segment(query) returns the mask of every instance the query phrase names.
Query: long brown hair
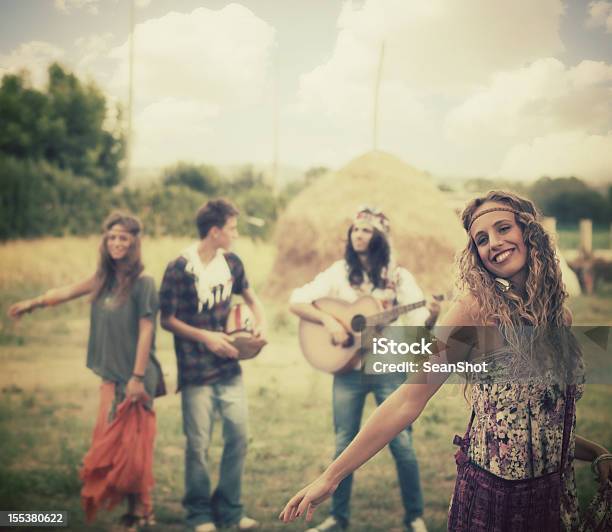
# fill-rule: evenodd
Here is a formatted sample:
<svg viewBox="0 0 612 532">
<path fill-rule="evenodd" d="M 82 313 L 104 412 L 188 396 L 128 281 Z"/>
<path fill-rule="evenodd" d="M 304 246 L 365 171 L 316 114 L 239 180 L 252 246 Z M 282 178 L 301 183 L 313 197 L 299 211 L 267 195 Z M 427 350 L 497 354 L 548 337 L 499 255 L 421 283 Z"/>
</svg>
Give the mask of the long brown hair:
<svg viewBox="0 0 612 532">
<path fill-rule="evenodd" d="M 92 296 L 92 301 L 96 301 L 103 293 L 112 290 L 118 304 L 123 303 L 127 298 L 132 287 L 144 269 L 141 257 L 141 247 L 140 236 L 142 229 L 142 224 L 135 216 L 117 211 L 110 214 L 102 224 L 103 235 L 99 247 L 99 259 L 95 279 L 95 286 Z M 118 275 L 118 264 L 109 254 L 107 245 L 108 233 L 116 225 L 120 225 L 134 237 L 125 257 L 121 262 L 121 275 Z"/>
<path fill-rule="evenodd" d="M 373 233 L 367 249 L 367 260 L 370 270 L 368 275 L 375 288 L 384 288 L 387 280 L 385 275 L 389 265 L 391 254 L 390 245 L 387 238 L 384 233 L 373 227 Z M 353 228 L 352 224 L 347 233 L 347 241 L 345 249 L 345 260 L 349 268 L 349 274 L 348 276 L 350 284 L 354 286 L 359 286 L 364 280 L 363 266 L 356 251 L 354 250 L 351 238 Z"/>
<path fill-rule="evenodd" d="M 567 324 L 568 310 L 564 307 L 568 295 L 562 281 L 560 265 L 551 238 L 540 222 L 537 209 L 531 201 L 509 192 L 501 191 L 491 191 L 484 196 L 474 199 L 465 208 L 461 217 L 463 225 L 468 235 L 468 243 L 459 258 L 459 287 L 471 294 L 477 303 L 478 319 L 483 325 L 493 323 L 497 325 L 502 336 L 512 350 L 519 358 L 518 363 L 525 363 L 534 368 L 534 357 L 544 344 L 559 355 L 563 352 L 564 370 L 575 369 L 580 355 L 580 349 Z M 468 234 L 475 211 L 486 202 L 498 202 L 506 205 L 514 211 L 515 220 L 521 229 L 527 252 L 527 276 L 524 296 L 511 289 L 507 293 L 498 289 L 494 276 L 484 266 L 479 256 L 475 242 Z"/>
</svg>

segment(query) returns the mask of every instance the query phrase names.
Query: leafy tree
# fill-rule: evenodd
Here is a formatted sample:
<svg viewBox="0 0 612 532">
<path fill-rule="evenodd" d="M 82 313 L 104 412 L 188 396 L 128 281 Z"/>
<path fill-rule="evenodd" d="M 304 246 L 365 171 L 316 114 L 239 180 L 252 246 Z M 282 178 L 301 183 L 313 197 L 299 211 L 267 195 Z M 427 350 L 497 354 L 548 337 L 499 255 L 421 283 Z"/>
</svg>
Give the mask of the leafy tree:
<svg viewBox="0 0 612 532">
<path fill-rule="evenodd" d="M 75 75 L 66 71 L 55 62 L 49 68 L 48 94 L 50 117 L 53 122 L 61 125 L 54 136 L 48 140 L 45 158 L 63 169 L 68 169 L 77 175 L 90 178 L 99 186 L 113 186 L 121 180 L 118 164 L 124 154 L 123 141 L 112 133 L 105 130 L 103 126 L 107 113 L 105 97 L 93 83 L 84 86 Z"/>
<path fill-rule="evenodd" d="M 49 110 L 49 103 L 45 94 L 29 87 L 28 75 L 25 71 L 17 75 L 6 74 L 2 79 L 0 90 L 0 152 L 21 159 L 40 159 L 44 158 L 47 139 L 51 138 L 56 133 L 60 125 L 51 120 Z"/>
<path fill-rule="evenodd" d="M 197 165 L 181 162 L 163 171 L 163 183 L 169 186 L 173 185 L 184 186 L 208 195 L 214 195 L 219 193 L 222 188 L 222 183 L 220 175 L 215 167 L 207 165 Z"/>
<path fill-rule="evenodd" d="M 265 180 L 262 172 L 256 172 L 252 165 L 246 165 L 238 171 L 236 175 L 230 180 L 228 180 L 224 188 L 224 193 L 230 195 L 234 195 L 255 187 L 262 187 L 268 189 L 272 194 L 272 188 Z"/>
<path fill-rule="evenodd" d="M 45 161 L 22 160 L 0 154 L 0 240 L 18 237 L 34 237 L 46 235 L 81 234 L 97 233 L 100 223 L 112 208 L 112 191 L 94 184 L 90 179 L 77 177 L 68 171 L 59 169 Z"/>
<path fill-rule="evenodd" d="M 575 177 L 561 178 L 542 177 L 532 185 L 529 191 L 529 195 L 546 216 L 556 216 L 558 223 L 577 223 L 582 217 L 591 219 L 596 223 L 610 223 L 610 214 L 608 202 L 604 197 L 581 180 Z"/>
<path fill-rule="evenodd" d="M 107 187 L 116 185 L 121 179 L 119 164 L 124 155 L 124 140 L 120 131 L 108 131 L 104 126 L 107 114 L 106 98 L 93 83 L 85 85 L 74 75 L 55 62 L 49 68 L 49 82 L 45 92 L 31 88 L 27 73 L 23 72 L 17 75 L 7 75 L 3 77 L 0 92 L 0 152 L 20 159 L 45 160 L 61 169 L 91 180 L 97 185 Z"/>
</svg>

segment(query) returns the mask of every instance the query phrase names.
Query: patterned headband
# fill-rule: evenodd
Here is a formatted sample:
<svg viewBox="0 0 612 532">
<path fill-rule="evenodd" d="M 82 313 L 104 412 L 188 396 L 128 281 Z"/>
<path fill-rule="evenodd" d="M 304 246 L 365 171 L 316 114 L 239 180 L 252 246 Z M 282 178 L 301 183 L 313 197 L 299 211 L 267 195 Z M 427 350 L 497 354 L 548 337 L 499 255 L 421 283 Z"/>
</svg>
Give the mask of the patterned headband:
<svg viewBox="0 0 612 532">
<path fill-rule="evenodd" d="M 365 222 L 373 226 L 373 227 L 386 234 L 390 232 L 390 224 L 388 218 L 380 211 L 376 209 L 365 207 L 367 208 L 361 208 L 356 214 L 352 223 L 361 222 Z"/>
<path fill-rule="evenodd" d="M 498 207 L 494 208 L 486 209 L 477 214 L 474 218 L 472 218 L 468 227 L 467 232 L 469 233 L 473 224 L 475 221 L 477 219 L 483 215 L 491 212 L 498 211 L 504 211 L 511 212 L 516 215 L 520 215 L 520 212 L 515 210 L 516 209 L 500 207 Z"/>
<path fill-rule="evenodd" d="M 138 236 L 140 234 L 141 230 L 141 226 L 137 225 L 134 226 L 130 228 L 126 227 L 126 226 L 122 221 L 118 221 L 114 223 L 111 226 L 104 230 L 104 233 L 108 233 L 111 229 L 117 225 L 121 225 L 124 229 L 127 232 L 134 236 Z"/>
</svg>

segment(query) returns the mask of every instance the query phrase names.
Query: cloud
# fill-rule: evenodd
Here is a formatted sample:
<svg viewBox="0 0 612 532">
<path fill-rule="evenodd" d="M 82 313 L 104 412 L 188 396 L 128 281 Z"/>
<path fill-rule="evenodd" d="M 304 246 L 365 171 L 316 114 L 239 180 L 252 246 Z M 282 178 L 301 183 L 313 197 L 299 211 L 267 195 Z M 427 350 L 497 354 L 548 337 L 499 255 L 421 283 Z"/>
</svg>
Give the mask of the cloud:
<svg viewBox="0 0 612 532">
<path fill-rule="evenodd" d="M 583 61 L 575 67 L 567 68 L 557 59 L 549 58 L 538 60 L 523 68 L 508 72 L 501 72 L 493 76 L 490 85 L 476 92 L 448 114 L 446 122 L 446 133 L 452 140 L 464 143 L 485 143 L 493 138 L 506 138 L 512 140 L 538 137 L 560 131 L 579 129 L 588 132 L 605 132 L 612 121 L 612 109 L 608 102 L 612 88 L 612 66 L 602 62 Z"/>
<path fill-rule="evenodd" d="M 6 74 L 11 73 L 16 73 L 25 69 L 29 72 L 31 81 L 34 87 L 40 88 L 46 85 L 48 81 L 47 69 L 50 63 L 63 59 L 65 55 L 64 50 L 47 42 L 39 41 L 31 41 L 20 45 L 8 54 L 0 54 L 0 78 Z"/>
<path fill-rule="evenodd" d="M 54 4 L 55 8 L 67 14 L 79 9 L 85 9 L 90 13 L 95 15 L 99 14 L 100 8 L 102 4 L 102 0 L 54 0 Z M 135 8 L 144 8 L 149 6 L 152 0 L 135 0 Z M 119 2 L 119 0 L 112 0 L 115 4 Z M 105 0 L 108 2 L 111 0 Z M 131 1 L 133 0 L 126 0 Z"/>
<path fill-rule="evenodd" d="M 593 1 L 588 4 L 588 17 L 586 23 L 587 27 L 595 28 L 600 27 L 604 27 L 607 33 L 612 33 L 612 3 L 602 0 L 598 1 Z"/>
<path fill-rule="evenodd" d="M 612 183 L 612 130 L 600 135 L 589 135 L 580 131 L 570 131 L 537 138 L 530 142 L 518 144 L 508 152 L 501 165 L 498 176 L 516 179 L 531 179 L 543 176 L 573 176 L 603 183 Z"/>
<path fill-rule="evenodd" d="M 54 6 L 59 10 L 68 13 L 76 9 L 85 9 L 92 14 L 98 14 L 99 10 L 99 6 L 100 0 L 54 0 Z"/>
<path fill-rule="evenodd" d="M 231 4 L 218 11 L 202 8 L 197 9 L 190 13 L 171 12 L 162 17 L 137 24 L 135 31 L 135 46 L 134 81 L 139 101 L 146 105 L 168 98 L 174 98 L 205 102 L 209 104 L 243 104 L 252 102 L 261 96 L 267 82 L 269 55 L 275 36 L 274 29 L 247 9 L 237 4 Z M 111 80 L 111 88 L 125 94 L 128 78 L 128 41 L 109 54 L 119 63 Z"/>
<path fill-rule="evenodd" d="M 95 34 L 85 37 L 81 37 L 75 40 L 74 47 L 78 52 L 78 57 L 76 61 L 76 66 L 78 70 L 86 70 L 96 66 L 99 61 L 107 58 L 108 54 L 112 48 L 112 41 L 114 37 L 112 33 L 108 32 L 103 34 Z"/>
<path fill-rule="evenodd" d="M 300 126 L 318 135 L 310 155 L 328 164 L 341 164 L 340 154 L 356 154 L 371 147 L 373 96 L 382 43 L 384 43 L 380 105 L 380 147 L 397 153 L 415 165 L 447 173 L 452 166 L 451 148 L 442 144 L 444 117 L 448 110 L 468 97 L 501 69 L 511 70 L 563 50 L 559 30 L 564 9 L 562 0 L 495 2 L 487 0 L 408 2 L 401 0 L 367 0 L 361 5 L 346 1 L 338 20 L 338 34 L 333 51 L 329 59 L 301 76 L 294 106 L 291 110 L 304 118 Z"/>
<path fill-rule="evenodd" d="M 329 61 L 304 76 L 304 85 L 309 83 L 308 77 L 323 78 L 327 72 L 356 83 L 371 86 L 383 39 L 386 44 L 384 70 L 384 79 L 404 81 L 408 86 L 438 91 L 458 86 L 472 85 L 483 81 L 497 69 L 513 68 L 543 56 L 551 55 L 563 49 L 559 33 L 561 17 L 564 11 L 562 0 L 495 2 L 487 0 L 466 0 L 459 3 L 453 0 L 430 0 L 426 2 L 407 2 L 403 0 L 366 0 L 361 7 L 355 7 L 352 2 L 345 3 L 338 21 L 339 32 L 334 51 Z"/>
<path fill-rule="evenodd" d="M 141 166 L 163 165 L 178 160 L 202 161 L 210 157 L 210 150 L 204 153 L 202 141 L 206 140 L 209 147 L 217 141 L 212 131 L 219 131 L 221 117 L 232 116 L 237 128 L 241 114 L 268 101 L 270 54 L 275 41 L 275 31 L 271 26 L 240 5 L 232 4 L 218 10 L 199 8 L 190 13 L 171 12 L 161 17 L 137 24 L 134 36 L 134 164 Z M 114 94 L 125 99 L 127 92 L 128 70 L 128 41 L 108 52 L 108 57 L 116 63 L 107 85 Z"/>
<path fill-rule="evenodd" d="M 219 110 L 217 106 L 204 103 L 200 101 L 183 101 L 172 98 L 167 98 L 148 106 L 138 114 L 134 122 L 135 135 L 134 140 L 133 165 L 148 167 L 167 164 L 168 162 L 180 160 L 187 161 L 195 161 L 202 160 L 204 143 L 212 134 L 211 120 L 218 114 Z"/>
</svg>

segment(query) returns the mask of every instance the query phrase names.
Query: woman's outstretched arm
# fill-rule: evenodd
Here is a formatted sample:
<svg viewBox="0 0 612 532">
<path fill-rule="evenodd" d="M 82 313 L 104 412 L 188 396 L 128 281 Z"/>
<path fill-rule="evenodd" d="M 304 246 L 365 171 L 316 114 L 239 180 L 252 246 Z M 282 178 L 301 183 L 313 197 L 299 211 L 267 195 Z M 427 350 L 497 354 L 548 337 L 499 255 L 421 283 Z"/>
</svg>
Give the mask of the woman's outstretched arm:
<svg viewBox="0 0 612 532">
<path fill-rule="evenodd" d="M 79 282 L 67 286 L 50 289 L 42 295 L 34 298 L 21 301 L 14 304 L 9 307 L 8 312 L 9 317 L 15 319 L 38 308 L 57 305 L 87 295 L 93 291 L 95 284 L 95 275 L 92 276 Z"/>
<path fill-rule="evenodd" d="M 352 442 L 344 451 L 325 471 L 318 479 L 298 492 L 286 505 L 279 517 L 283 522 L 289 522 L 304 514 L 309 522 L 317 506 L 326 499 L 331 496 L 342 479 L 358 468 L 377 453 L 400 432 L 417 419 L 429 399 L 444 381 L 440 377 L 436 383 L 402 385 L 378 407 Z"/>
<path fill-rule="evenodd" d="M 303 514 L 308 522 L 318 505 L 332 495 L 340 482 L 372 457 L 406 427 L 414 422 L 423 410 L 429 400 L 446 380 L 450 373 L 421 373 L 415 375 L 409 383 L 402 385 L 377 408 L 352 442 L 344 451 L 325 471 L 322 475 L 291 498 L 278 517 L 285 522 L 290 522 Z M 461 338 L 464 327 L 452 328 L 457 323 L 467 324 L 466 305 L 457 302 L 448 312 L 436 335 L 447 350 L 438 349 L 440 362 L 466 360 L 471 348 L 466 342 L 449 342 L 449 338 L 458 332 Z M 468 329 L 473 329 L 473 323 L 469 323 Z"/>
</svg>

